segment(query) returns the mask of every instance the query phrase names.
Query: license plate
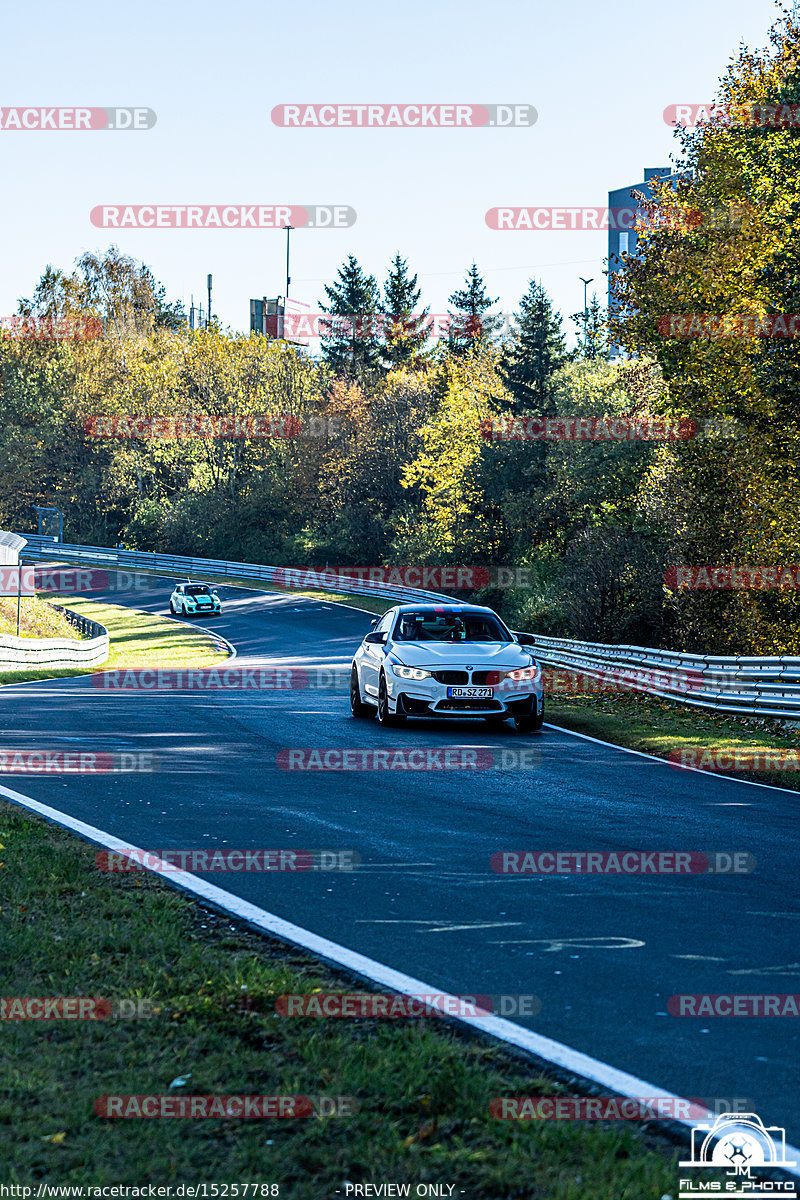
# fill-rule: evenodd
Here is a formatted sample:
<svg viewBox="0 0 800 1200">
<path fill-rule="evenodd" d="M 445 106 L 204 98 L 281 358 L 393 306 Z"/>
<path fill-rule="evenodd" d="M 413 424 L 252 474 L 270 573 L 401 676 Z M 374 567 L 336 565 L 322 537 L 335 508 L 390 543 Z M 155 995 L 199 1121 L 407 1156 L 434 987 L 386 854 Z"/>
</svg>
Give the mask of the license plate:
<svg viewBox="0 0 800 1200">
<path fill-rule="evenodd" d="M 492 699 L 494 695 L 494 691 L 493 687 L 479 687 L 456 686 L 447 688 L 447 698 Z"/>
</svg>

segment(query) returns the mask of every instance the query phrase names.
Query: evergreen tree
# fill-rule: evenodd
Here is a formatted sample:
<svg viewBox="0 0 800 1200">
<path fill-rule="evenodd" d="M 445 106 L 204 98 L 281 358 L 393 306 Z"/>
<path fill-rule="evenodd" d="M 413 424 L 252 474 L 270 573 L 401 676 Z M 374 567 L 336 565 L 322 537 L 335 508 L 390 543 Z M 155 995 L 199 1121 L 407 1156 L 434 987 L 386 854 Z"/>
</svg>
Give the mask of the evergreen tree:
<svg viewBox="0 0 800 1200">
<path fill-rule="evenodd" d="M 374 276 L 366 274 L 354 256 L 350 255 L 339 269 L 338 278 L 330 285 L 325 286 L 328 304 L 321 304 L 321 311 L 331 315 L 331 320 L 325 322 L 321 337 L 323 356 L 337 373 L 353 377 L 378 366 L 380 357 L 379 322 L 376 317 L 379 306 L 379 290 Z"/>
<path fill-rule="evenodd" d="M 586 310 L 572 315 L 570 319 L 576 324 L 581 332 L 581 343 L 578 348 L 578 355 L 593 360 L 601 357 L 607 358 L 609 354 L 609 342 L 608 319 L 607 311 L 600 306 L 596 293 L 592 293 L 592 299 Z"/>
<path fill-rule="evenodd" d="M 538 415 L 550 415 L 548 407 L 554 373 L 569 360 L 559 314 L 554 313 L 544 286 L 532 278 L 527 292 L 521 299 L 515 330 L 503 349 L 501 360 L 501 375 L 518 409 L 531 409 Z"/>
<path fill-rule="evenodd" d="M 486 315 L 487 311 L 499 298 L 492 299 L 487 295 L 485 282 L 479 272 L 475 262 L 467 273 L 465 287 L 452 293 L 448 301 L 456 311 L 450 313 L 451 323 L 448 339 L 448 346 L 454 353 L 463 353 L 491 340 L 500 323 L 500 317 Z"/>
<path fill-rule="evenodd" d="M 410 278 L 406 260 L 397 252 L 390 265 L 384 287 L 383 359 L 388 368 L 408 364 L 421 357 L 428 338 L 427 324 L 428 308 L 421 313 L 418 308 L 422 290 L 417 285 L 417 274 Z"/>
</svg>

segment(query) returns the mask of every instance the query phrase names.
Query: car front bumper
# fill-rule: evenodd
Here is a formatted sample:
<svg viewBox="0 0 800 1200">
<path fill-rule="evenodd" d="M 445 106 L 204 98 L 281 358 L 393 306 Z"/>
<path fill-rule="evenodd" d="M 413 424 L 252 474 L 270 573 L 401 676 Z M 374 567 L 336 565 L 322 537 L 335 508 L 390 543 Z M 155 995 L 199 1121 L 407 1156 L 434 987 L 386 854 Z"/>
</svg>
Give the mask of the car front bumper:
<svg viewBox="0 0 800 1200">
<path fill-rule="evenodd" d="M 387 671 L 387 693 L 392 711 L 410 716 L 427 717 L 433 719 L 452 717 L 458 718 L 509 717 L 516 715 L 531 715 L 540 711 L 544 702 L 540 676 L 528 686 L 523 684 L 513 690 L 503 685 L 495 685 L 492 699 L 449 698 L 447 694 L 448 686 L 433 679 L 421 681 L 405 680 Z"/>
</svg>

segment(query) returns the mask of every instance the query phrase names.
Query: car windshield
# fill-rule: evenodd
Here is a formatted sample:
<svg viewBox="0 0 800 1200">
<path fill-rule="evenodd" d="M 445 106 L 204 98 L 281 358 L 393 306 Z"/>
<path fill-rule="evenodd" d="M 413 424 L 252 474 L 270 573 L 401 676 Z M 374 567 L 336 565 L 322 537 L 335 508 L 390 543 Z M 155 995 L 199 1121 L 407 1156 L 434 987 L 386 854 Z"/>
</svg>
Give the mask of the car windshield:
<svg viewBox="0 0 800 1200">
<path fill-rule="evenodd" d="M 210 588 L 203 586 L 187 586 L 185 590 L 187 595 L 194 596 L 210 596 Z"/>
<path fill-rule="evenodd" d="M 498 620 L 491 614 L 465 612 L 440 612 L 430 609 L 400 614 L 394 635 L 397 640 L 413 642 L 507 642 L 511 639 Z"/>
</svg>

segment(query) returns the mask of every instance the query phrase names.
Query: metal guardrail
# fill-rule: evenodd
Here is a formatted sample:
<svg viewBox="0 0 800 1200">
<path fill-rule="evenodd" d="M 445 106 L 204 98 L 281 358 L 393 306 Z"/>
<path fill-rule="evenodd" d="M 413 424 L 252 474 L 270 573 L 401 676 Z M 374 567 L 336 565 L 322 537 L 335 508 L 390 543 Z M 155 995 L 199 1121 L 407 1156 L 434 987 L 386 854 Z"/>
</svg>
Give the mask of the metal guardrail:
<svg viewBox="0 0 800 1200">
<path fill-rule="evenodd" d="M 536 635 L 536 657 L 542 663 L 583 673 L 599 681 L 716 712 L 800 721 L 800 657 L 788 656 L 757 657 L 704 655 L 669 651 L 632 645 L 619 646 Z"/>
<path fill-rule="evenodd" d="M 77 629 L 84 639 L 95 639 L 109 636 L 107 629 L 99 623 L 95 622 L 60 605 L 50 605 L 54 610 L 63 614 L 69 623 Z"/>
<path fill-rule="evenodd" d="M 154 552 L 133 551 L 59 543 L 50 538 L 33 535 L 24 535 L 28 543 L 22 555 L 24 559 L 79 561 L 120 569 L 161 572 L 183 576 L 205 574 L 262 582 L 284 584 L 283 575 L 292 568 L 159 554 Z M 345 581 L 337 574 L 330 573 L 330 585 L 320 589 L 356 595 L 385 596 L 389 601 L 426 599 L 447 602 L 453 598 L 440 593 L 409 587 L 397 587 L 386 583 L 355 580 Z M 308 568 L 324 582 L 325 568 Z"/>
<path fill-rule="evenodd" d="M 28 670 L 39 667 L 56 670 L 76 667 L 94 667 L 105 663 L 109 656 L 109 633 L 105 627 L 61 606 L 51 605 L 54 610 L 60 612 L 82 634 L 82 640 L 62 638 L 25 638 L 6 635 L 0 636 L 0 670 Z"/>
<path fill-rule="evenodd" d="M 700 655 L 631 645 L 620 646 L 536 635 L 536 659 L 547 665 L 581 672 L 599 681 L 711 711 L 794 721 L 800 726 L 800 657 L 783 656 L 757 657 Z M 23 557 L 107 565 L 114 568 L 199 576 L 204 574 L 284 585 L 281 567 L 58 543 L 37 535 L 24 535 L 27 541 Z M 326 590 L 347 594 L 383 597 L 390 602 L 420 600 L 451 601 L 452 597 L 440 593 L 367 581 L 344 581 L 337 575 Z"/>
</svg>

